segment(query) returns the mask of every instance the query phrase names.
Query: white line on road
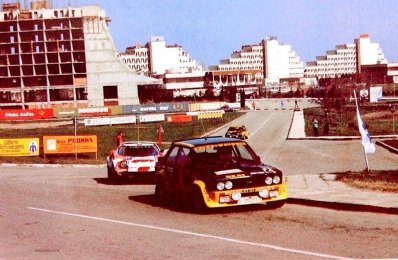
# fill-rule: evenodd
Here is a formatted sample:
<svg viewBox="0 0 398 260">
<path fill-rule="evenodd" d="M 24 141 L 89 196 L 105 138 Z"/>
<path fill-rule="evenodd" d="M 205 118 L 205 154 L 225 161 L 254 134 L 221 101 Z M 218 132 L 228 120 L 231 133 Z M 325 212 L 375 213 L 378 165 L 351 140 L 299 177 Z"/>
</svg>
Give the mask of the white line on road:
<svg viewBox="0 0 398 260">
<path fill-rule="evenodd" d="M 263 127 L 271 118 L 274 114 L 274 112 L 265 120 L 264 121 L 259 127 L 252 132 L 250 136 L 256 135 L 254 134 Z"/>
<path fill-rule="evenodd" d="M 64 212 L 45 209 L 32 207 L 28 207 L 28 209 L 44 212 L 75 217 L 113 223 L 143 228 L 158 230 L 187 235 L 193 236 L 210 238 L 225 241 L 234 243 L 254 246 L 258 247 L 262 247 L 272 249 L 279 251 L 283 251 L 291 253 L 301 254 L 305 255 L 325 258 L 336 259 L 348 259 L 348 258 L 336 256 L 325 254 L 317 253 L 306 251 L 293 249 L 267 244 L 252 242 L 241 240 L 224 237 L 192 232 L 175 229 L 159 227 L 150 225 L 141 224 L 115 220 L 104 218 L 78 214 Z"/>
</svg>

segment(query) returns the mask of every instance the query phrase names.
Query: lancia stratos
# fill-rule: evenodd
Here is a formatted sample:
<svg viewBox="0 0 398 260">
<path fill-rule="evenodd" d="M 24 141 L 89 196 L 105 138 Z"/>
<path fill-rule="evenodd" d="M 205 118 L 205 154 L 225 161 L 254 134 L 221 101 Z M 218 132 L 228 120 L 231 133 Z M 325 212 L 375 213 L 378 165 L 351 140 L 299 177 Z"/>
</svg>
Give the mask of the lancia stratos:
<svg viewBox="0 0 398 260">
<path fill-rule="evenodd" d="M 109 179 L 119 179 L 123 177 L 127 178 L 136 175 L 148 173 L 150 174 L 154 174 L 156 165 L 158 162 L 159 157 L 161 157 L 163 152 L 156 143 L 147 141 L 126 141 L 128 142 L 123 142 L 120 146 L 110 151 L 107 157 L 107 171 Z"/>
</svg>

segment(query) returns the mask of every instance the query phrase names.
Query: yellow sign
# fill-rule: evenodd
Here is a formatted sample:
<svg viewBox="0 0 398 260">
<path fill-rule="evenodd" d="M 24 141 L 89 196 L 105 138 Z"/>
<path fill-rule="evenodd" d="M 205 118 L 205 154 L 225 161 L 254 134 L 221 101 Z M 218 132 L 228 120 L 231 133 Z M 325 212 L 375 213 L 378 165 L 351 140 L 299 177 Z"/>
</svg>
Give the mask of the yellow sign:
<svg viewBox="0 0 398 260">
<path fill-rule="evenodd" d="M 0 156 L 39 156 L 39 138 L 22 138 L 20 139 L 0 139 Z"/>
<path fill-rule="evenodd" d="M 43 149 L 45 154 L 56 154 L 77 153 L 97 153 L 97 135 L 79 135 L 77 136 L 43 136 Z"/>
<path fill-rule="evenodd" d="M 205 112 L 199 112 L 198 115 L 198 119 L 207 119 L 218 118 L 222 118 L 223 116 L 223 111 L 207 111 Z"/>
</svg>

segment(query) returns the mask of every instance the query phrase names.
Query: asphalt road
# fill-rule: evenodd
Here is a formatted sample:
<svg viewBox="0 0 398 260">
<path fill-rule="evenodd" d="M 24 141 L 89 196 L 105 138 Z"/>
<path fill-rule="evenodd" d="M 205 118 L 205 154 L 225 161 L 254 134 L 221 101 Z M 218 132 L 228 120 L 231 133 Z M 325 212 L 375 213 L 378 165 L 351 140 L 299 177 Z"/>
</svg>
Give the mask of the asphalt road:
<svg viewBox="0 0 398 260">
<path fill-rule="evenodd" d="M 102 167 L 10 167 L 2 166 L 0 172 L 0 259 L 136 259 L 258 259 L 262 258 L 295 259 L 386 258 L 398 258 L 398 215 L 340 211 L 287 204 L 279 210 L 268 210 L 261 206 L 223 209 L 204 214 L 194 214 L 182 209 L 170 209 L 157 206 L 153 201 L 154 186 L 146 180 L 125 183 L 110 183 L 106 178 L 106 169 Z M 362 147 L 357 142 L 285 141 L 292 111 L 253 111 L 242 119 L 253 135 L 249 141 L 265 161 L 277 164 L 289 174 L 329 172 L 346 168 L 361 168 L 361 154 L 354 152 Z M 397 167 L 396 158 L 379 148 L 370 162 L 371 166 Z M 339 162 L 344 155 L 353 157 Z"/>
</svg>

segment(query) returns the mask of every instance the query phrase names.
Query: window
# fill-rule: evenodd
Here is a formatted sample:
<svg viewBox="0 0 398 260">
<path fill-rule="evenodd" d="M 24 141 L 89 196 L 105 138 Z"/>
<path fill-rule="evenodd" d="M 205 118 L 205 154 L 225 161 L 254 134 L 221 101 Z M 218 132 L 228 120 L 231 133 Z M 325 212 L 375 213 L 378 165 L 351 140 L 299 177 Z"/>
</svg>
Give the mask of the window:
<svg viewBox="0 0 398 260">
<path fill-rule="evenodd" d="M 174 166 L 177 156 L 179 147 L 174 147 L 172 151 L 170 153 L 167 159 L 167 166 L 170 167 L 174 168 Z"/>
<path fill-rule="evenodd" d="M 117 85 L 113 85 L 109 86 L 103 86 L 103 89 L 104 99 L 117 99 L 118 97 L 118 89 Z"/>
</svg>

